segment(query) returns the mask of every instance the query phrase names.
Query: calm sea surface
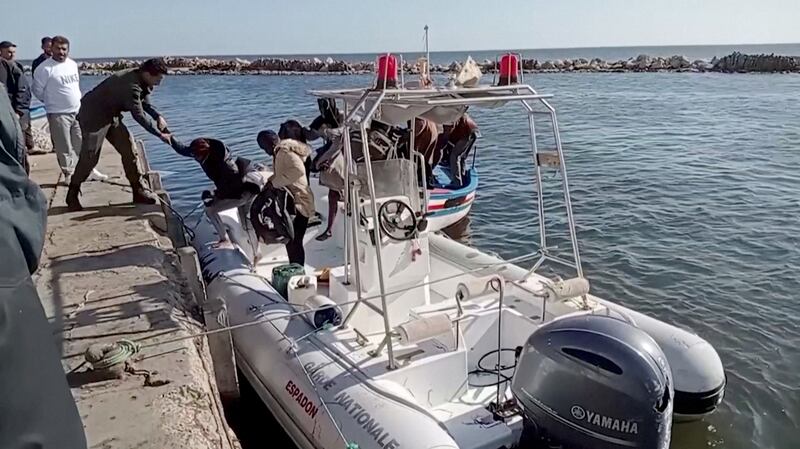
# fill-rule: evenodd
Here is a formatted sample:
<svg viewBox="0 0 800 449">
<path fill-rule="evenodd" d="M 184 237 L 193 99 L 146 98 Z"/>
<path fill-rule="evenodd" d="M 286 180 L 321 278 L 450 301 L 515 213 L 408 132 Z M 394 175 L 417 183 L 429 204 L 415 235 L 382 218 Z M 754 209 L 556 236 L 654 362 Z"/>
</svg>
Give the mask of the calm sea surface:
<svg viewBox="0 0 800 449">
<path fill-rule="evenodd" d="M 719 45 L 669 46 L 618 47 L 523 49 L 480 50 L 467 52 L 461 51 L 431 51 L 431 59 L 433 64 L 448 64 L 454 61 L 462 61 L 470 54 L 476 61 L 493 60 L 496 55 L 506 50 L 518 51 L 526 58 L 534 58 L 542 60 L 585 58 L 600 58 L 604 60 L 614 60 L 627 59 L 642 54 L 662 57 L 676 55 L 683 55 L 690 59 L 708 59 L 725 56 L 735 51 L 752 54 L 768 54 L 773 53 L 783 55 L 800 56 L 800 43 L 785 44 L 753 44 Z M 376 55 L 371 53 L 361 53 L 339 54 L 321 53 L 315 54 L 249 55 L 210 55 L 204 56 L 222 59 L 242 58 L 251 60 L 261 57 L 272 57 L 305 59 L 317 57 L 323 60 L 328 57 L 351 62 L 372 61 Z M 422 43 L 418 51 L 399 52 L 406 60 L 413 60 L 422 55 Z M 115 57 L 106 57 L 102 58 L 83 58 L 82 61 L 99 62 L 119 59 Z M 142 59 L 147 56 L 137 56 L 128 59 Z M 395 48 L 384 50 L 396 52 Z"/>
<path fill-rule="evenodd" d="M 595 293 L 696 332 L 710 341 L 719 351 L 728 375 L 728 390 L 720 411 L 702 422 L 674 425 L 672 448 L 690 449 L 800 448 L 800 141 L 800 75 L 647 74 L 572 74 L 533 75 L 532 81 L 539 90 L 557 95 L 552 102 L 558 110 L 584 267 Z M 257 132 L 292 117 L 307 123 L 316 115 L 316 102 L 304 93 L 308 89 L 366 85 L 368 76 L 189 76 L 167 78 L 152 100 L 169 121 L 171 130 L 184 140 L 206 135 L 221 138 L 242 156 L 262 157 L 254 140 Z M 483 135 L 476 158 L 481 182 L 470 223 L 462 225 L 461 236 L 475 246 L 510 257 L 532 252 L 537 238 L 531 157 L 526 144 L 527 121 L 518 106 L 473 111 Z M 176 156 L 167 146 L 147 136 L 150 162 L 165 174 L 165 184 L 183 212 L 194 207 L 208 182 L 194 161 Z M 545 175 L 547 209 L 554 215 L 564 212 L 558 195 L 559 177 Z M 563 218 L 548 223 L 556 243 L 564 244 Z M 84 77 L 84 88 L 96 84 L 98 78 Z M 143 132 L 127 119 L 140 136 Z"/>
</svg>

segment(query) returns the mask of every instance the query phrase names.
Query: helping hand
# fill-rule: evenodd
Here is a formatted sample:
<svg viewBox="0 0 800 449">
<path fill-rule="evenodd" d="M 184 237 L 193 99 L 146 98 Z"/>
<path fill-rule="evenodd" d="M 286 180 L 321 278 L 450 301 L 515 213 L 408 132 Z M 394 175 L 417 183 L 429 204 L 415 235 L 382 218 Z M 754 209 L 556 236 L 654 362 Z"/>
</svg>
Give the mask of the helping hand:
<svg viewBox="0 0 800 449">
<path fill-rule="evenodd" d="M 161 133 L 159 137 L 163 142 L 169 145 L 171 145 L 171 134 L 167 133 Z"/>
<path fill-rule="evenodd" d="M 158 130 L 163 132 L 166 130 L 168 126 L 166 121 L 163 117 L 159 117 L 157 120 L 157 128 L 160 129 Z"/>
</svg>

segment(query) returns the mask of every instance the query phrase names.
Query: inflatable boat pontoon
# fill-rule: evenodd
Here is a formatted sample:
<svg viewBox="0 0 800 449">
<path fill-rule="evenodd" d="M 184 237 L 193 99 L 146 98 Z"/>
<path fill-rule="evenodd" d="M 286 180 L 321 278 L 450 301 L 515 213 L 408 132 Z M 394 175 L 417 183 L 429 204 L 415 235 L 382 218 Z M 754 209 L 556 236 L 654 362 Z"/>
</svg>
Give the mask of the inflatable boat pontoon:
<svg viewBox="0 0 800 449">
<path fill-rule="evenodd" d="M 285 298 L 277 291 L 272 271 L 288 263 L 283 245 L 262 243 L 263 258 L 253 267 L 247 238 L 233 209 L 224 218 L 237 245 L 233 250 L 212 247 L 217 238 L 209 225 L 198 228 L 194 244 L 200 256 L 208 296 L 226 305 L 218 320 L 226 325 L 244 325 L 231 331 L 236 363 L 262 399 L 301 449 L 359 448 L 364 449 L 495 449 L 560 444 L 566 448 L 667 448 L 672 419 L 699 419 L 715 410 L 723 396 L 725 377 L 719 356 L 709 343 L 691 332 L 590 294 L 580 258 L 555 110 L 545 96 L 524 84 L 467 88 L 395 89 L 360 89 L 311 92 L 317 96 L 341 102 L 348 117 L 343 131 L 364 130 L 373 116 L 390 123 L 405 123 L 418 115 L 449 123 L 470 107 L 521 106 L 530 124 L 530 142 L 535 164 L 539 230 L 535 252 L 508 261 L 451 240 L 425 226 L 435 218 L 439 200 L 434 190 L 427 206 L 416 179 L 416 163 L 403 159 L 371 163 L 367 150 L 365 163 L 352 164 L 350 144 L 344 144 L 348 162 L 347 189 L 331 239 L 319 241 L 307 234 L 305 272 L 289 279 Z M 572 252 L 570 260 L 554 255 L 547 241 L 542 177 L 547 171 L 561 177 Z M 543 116 L 555 135 L 555 148 L 544 152 L 537 146 L 536 129 Z M 574 277 L 553 280 L 538 273 L 550 263 L 571 270 Z M 317 211 L 327 211 L 325 191 L 316 185 Z"/>
</svg>

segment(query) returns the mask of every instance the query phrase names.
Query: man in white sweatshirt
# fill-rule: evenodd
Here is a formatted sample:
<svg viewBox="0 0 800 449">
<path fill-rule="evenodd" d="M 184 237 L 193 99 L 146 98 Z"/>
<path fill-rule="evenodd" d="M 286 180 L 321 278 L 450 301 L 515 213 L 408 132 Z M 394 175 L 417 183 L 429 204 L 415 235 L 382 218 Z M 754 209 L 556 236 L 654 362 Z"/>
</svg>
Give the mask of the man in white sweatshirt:
<svg viewBox="0 0 800 449">
<path fill-rule="evenodd" d="M 81 132 L 77 117 L 81 102 L 81 97 L 79 72 L 77 63 L 68 57 L 70 45 L 68 39 L 62 36 L 54 36 L 51 42 L 52 56 L 37 67 L 33 75 L 33 94 L 45 104 L 50 131 L 59 165 L 65 177 L 65 182 L 68 186 L 78 158 L 77 153 L 81 147 Z M 109 177 L 94 169 L 89 179 L 103 181 Z"/>
</svg>

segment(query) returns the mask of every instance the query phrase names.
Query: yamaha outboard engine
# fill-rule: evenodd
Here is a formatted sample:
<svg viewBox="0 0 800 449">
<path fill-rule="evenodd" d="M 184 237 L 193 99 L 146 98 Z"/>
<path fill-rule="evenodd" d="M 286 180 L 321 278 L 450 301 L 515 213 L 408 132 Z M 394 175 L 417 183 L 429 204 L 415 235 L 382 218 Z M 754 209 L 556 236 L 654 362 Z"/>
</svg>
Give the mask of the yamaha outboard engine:
<svg viewBox="0 0 800 449">
<path fill-rule="evenodd" d="M 667 449 L 670 441 L 673 401 L 673 389 L 670 369 L 662 350 L 649 335 L 624 321 L 612 317 L 593 315 L 580 315 L 556 320 L 541 327 L 529 337 L 522 351 L 512 383 L 512 391 L 524 411 L 525 421 L 520 448 L 607 449 L 631 448 L 646 449 Z"/>
</svg>

